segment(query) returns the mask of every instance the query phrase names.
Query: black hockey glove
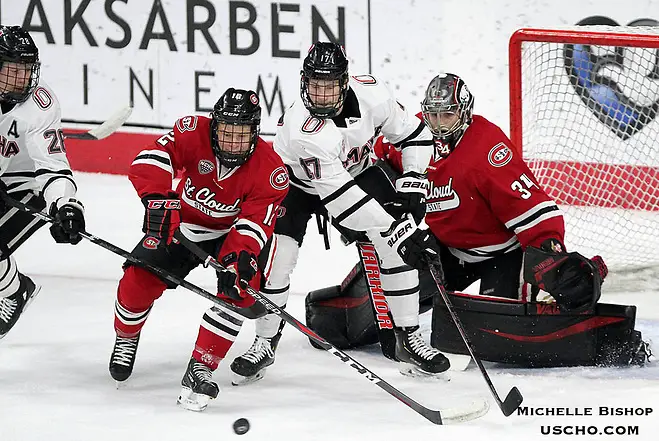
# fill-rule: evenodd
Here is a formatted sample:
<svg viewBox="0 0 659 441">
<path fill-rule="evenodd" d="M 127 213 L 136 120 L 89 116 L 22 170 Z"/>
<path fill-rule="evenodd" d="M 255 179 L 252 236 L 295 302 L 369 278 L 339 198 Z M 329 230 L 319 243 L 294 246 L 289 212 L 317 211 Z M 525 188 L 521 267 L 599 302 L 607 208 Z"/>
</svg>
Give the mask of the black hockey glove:
<svg viewBox="0 0 659 441">
<path fill-rule="evenodd" d="M 247 288 L 247 283 L 253 279 L 258 270 L 258 265 L 256 256 L 243 250 L 237 255 L 234 251 L 221 258 L 220 263 L 227 269 L 217 272 L 218 282 L 218 295 L 223 295 L 238 302 L 248 297 L 244 290 Z"/>
<path fill-rule="evenodd" d="M 381 234 L 387 241 L 388 245 L 396 250 L 406 264 L 416 269 L 423 270 L 428 268 L 428 262 L 439 265 L 439 245 L 433 235 L 427 230 L 422 230 L 418 228 L 411 215 L 407 214 L 402 219 L 395 221 L 387 231 Z"/>
<path fill-rule="evenodd" d="M 171 243 L 174 233 L 180 224 L 180 200 L 178 196 L 175 192 L 169 192 L 166 196 L 155 194 L 148 195 L 142 198 L 142 202 L 145 208 L 143 227 L 143 232 L 149 235 L 165 240 L 167 244 Z"/>
<path fill-rule="evenodd" d="M 429 184 L 428 180 L 425 174 L 410 171 L 403 174 L 396 181 L 396 198 L 392 201 L 386 202 L 383 206 L 394 218 L 398 219 L 404 216 L 405 213 L 411 213 L 416 223 L 419 224 L 425 216 L 426 210 L 426 201 L 428 192 Z"/>
<path fill-rule="evenodd" d="M 60 198 L 51 204 L 49 211 L 50 216 L 54 218 L 56 222 L 51 225 L 50 230 L 51 235 L 57 243 L 61 243 L 78 244 L 82 239 L 80 233 L 85 231 L 84 207 L 81 202 L 73 198 Z"/>
<path fill-rule="evenodd" d="M 566 311 L 581 311 L 593 308 L 601 296 L 601 286 L 608 273 L 608 269 L 602 258 L 598 256 L 588 259 L 577 252 L 567 253 L 563 245 L 557 239 L 547 239 L 539 248 L 527 247 L 524 258 L 524 280 L 551 294 L 559 308 Z"/>
</svg>

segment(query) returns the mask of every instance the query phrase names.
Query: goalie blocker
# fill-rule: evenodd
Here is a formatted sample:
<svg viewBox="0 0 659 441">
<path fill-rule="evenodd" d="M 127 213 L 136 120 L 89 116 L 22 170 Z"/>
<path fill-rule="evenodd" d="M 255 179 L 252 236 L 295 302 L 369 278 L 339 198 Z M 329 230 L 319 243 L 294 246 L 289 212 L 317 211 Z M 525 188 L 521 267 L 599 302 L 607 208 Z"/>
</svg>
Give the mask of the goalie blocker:
<svg viewBox="0 0 659 441">
<path fill-rule="evenodd" d="M 512 299 L 468 295 L 455 292 L 449 294 L 454 307 L 477 353 L 483 360 L 513 364 L 525 367 L 602 366 L 643 365 L 647 360 L 650 350 L 641 338 L 641 333 L 635 329 L 636 306 L 597 303 L 588 310 L 568 310 L 558 307 L 556 303 L 528 303 Z M 379 342 L 378 329 L 369 298 L 366 281 L 359 263 L 353 269 L 342 284 L 310 292 L 306 298 L 306 325 L 340 349 L 355 348 Z M 440 296 L 429 272 L 423 270 L 420 274 L 420 313 L 433 308 L 431 344 L 441 351 L 459 354 L 469 354 Z"/>
</svg>

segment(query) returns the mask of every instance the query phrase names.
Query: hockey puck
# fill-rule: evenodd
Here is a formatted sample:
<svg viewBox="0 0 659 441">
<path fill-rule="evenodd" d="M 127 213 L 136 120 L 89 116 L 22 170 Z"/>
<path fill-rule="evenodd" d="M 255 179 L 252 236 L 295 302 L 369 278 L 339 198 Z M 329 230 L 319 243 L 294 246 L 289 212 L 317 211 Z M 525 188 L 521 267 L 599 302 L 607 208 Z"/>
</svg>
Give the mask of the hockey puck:
<svg viewBox="0 0 659 441">
<path fill-rule="evenodd" d="M 241 435 L 245 434 L 249 431 L 250 427 L 249 421 L 245 418 L 238 418 L 233 424 L 233 429 L 236 434 Z"/>
</svg>

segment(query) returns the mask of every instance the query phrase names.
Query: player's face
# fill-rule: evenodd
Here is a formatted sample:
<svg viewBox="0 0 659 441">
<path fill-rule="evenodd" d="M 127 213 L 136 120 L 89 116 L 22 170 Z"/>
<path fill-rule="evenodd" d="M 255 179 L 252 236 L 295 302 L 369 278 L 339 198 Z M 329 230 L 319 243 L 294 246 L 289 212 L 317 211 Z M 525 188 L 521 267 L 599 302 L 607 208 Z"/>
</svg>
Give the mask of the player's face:
<svg viewBox="0 0 659 441">
<path fill-rule="evenodd" d="M 250 125 L 238 125 L 228 124 L 220 122 L 217 126 L 217 136 L 220 148 L 224 151 L 229 153 L 238 154 L 244 153 L 250 150 L 252 136 L 251 127 Z"/>
<path fill-rule="evenodd" d="M 32 73 L 33 65 L 32 63 L 3 62 L 2 67 L 0 70 L 0 92 L 8 93 L 15 92 L 22 92 L 29 85 Z"/>
<path fill-rule="evenodd" d="M 331 107 L 337 104 L 340 99 L 340 87 L 339 80 L 315 79 L 309 79 L 308 88 L 309 97 L 314 104 L 315 105 L 321 107 Z"/>
<path fill-rule="evenodd" d="M 426 119 L 430 125 L 433 130 L 439 133 L 446 133 L 450 131 L 458 125 L 460 121 L 460 115 L 454 112 L 427 112 L 426 115 Z"/>
</svg>

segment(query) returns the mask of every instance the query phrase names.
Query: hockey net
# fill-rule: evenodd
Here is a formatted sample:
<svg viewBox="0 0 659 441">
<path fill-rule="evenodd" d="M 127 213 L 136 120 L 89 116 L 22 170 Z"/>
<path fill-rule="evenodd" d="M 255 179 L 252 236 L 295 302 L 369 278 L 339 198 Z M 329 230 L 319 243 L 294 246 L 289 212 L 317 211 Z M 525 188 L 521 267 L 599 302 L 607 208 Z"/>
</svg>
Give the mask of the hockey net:
<svg viewBox="0 0 659 441">
<path fill-rule="evenodd" d="M 611 270 L 620 272 L 659 265 L 659 99 L 659 28 L 588 26 L 556 30 L 522 29 L 512 35 L 509 46 L 511 139 L 522 150 L 524 158 L 544 188 L 560 205 L 566 219 L 566 246 L 589 257 L 598 253 L 604 257 Z"/>
</svg>

